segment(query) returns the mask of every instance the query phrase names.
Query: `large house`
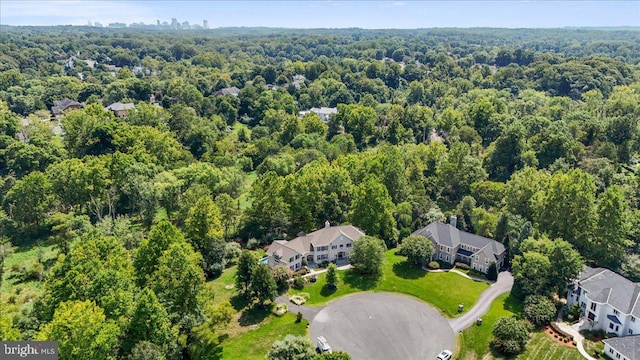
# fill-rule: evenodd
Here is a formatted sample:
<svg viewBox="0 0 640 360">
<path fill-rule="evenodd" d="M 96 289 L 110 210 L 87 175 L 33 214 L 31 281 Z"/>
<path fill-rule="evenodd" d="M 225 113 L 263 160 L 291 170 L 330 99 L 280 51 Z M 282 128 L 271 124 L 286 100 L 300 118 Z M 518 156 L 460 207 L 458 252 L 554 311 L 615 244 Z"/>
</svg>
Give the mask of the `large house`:
<svg viewBox="0 0 640 360">
<path fill-rule="evenodd" d="M 463 231 L 456 228 L 457 218 L 455 215 L 451 217 L 449 225 L 438 222 L 431 223 L 425 227 L 414 232 L 412 235 L 424 236 L 433 242 L 435 249 L 432 260 L 440 260 L 452 264 L 456 262 L 461 262 L 469 264 L 472 269 L 480 272 L 487 273 L 490 265 L 495 262 L 498 268 L 503 267 L 506 250 L 504 245 L 494 240 L 474 234 Z"/>
<path fill-rule="evenodd" d="M 640 283 L 635 283 L 610 270 L 602 268 L 593 268 L 585 266 L 574 283 L 569 287 L 570 291 L 567 296 L 568 304 L 580 304 L 586 325 L 590 328 L 603 330 L 609 333 L 614 333 L 619 336 L 640 335 Z"/>
<path fill-rule="evenodd" d="M 299 236 L 289 241 L 283 240 L 277 240 L 272 243 L 267 251 L 268 263 L 269 267 L 273 267 L 280 264 L 285 265 L 295 271 L 302 268 L 302 260 L 305 259 L 307 263 L 320 263 L 326 260 L 331 261 L 350 258 L 349 257 L 353 248 L 353 243 L 366 234 L 363 231 L 352 225 L 331 226 L 327 220 L 324 228 L 315 231 L 311 233 Z"/>
<path fill-rule="evenodd" d="M 127 103 L 115 102 L 117 103 L 113 103 L 105 108 L 106 110 L 111 111 L 113 112 L 115 116 L 122 118 L 126 117 L 128 111 L 135 108 L 135 105 L 132 103 Z"/>
<path fill-rule="evenodd" d="M 611 359 L 630 360 L 640 360 L 640 335 L 635 335 L 631 336 L 617 337 L 602 340 L 605 343 L 604 354 L 608 355 Z"/>
<path fill-rule="evenodd" d="M 81 103 L 68 98 L 65 98 L 61 100 L 54 100 L 51 110 L 53 114 L 56 119 L 60 119 L 63 113 L 67 111 L 79 109 L 84 107 L 86 105 L 83 103 Z"/>
</svg>

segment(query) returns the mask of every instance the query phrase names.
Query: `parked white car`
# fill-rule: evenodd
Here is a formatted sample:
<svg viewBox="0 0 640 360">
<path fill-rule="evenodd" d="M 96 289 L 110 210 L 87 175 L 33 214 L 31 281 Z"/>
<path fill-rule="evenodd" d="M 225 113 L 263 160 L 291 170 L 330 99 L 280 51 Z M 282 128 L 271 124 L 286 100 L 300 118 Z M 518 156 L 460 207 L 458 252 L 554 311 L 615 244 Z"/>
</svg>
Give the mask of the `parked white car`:
<svg viewBox="0 0 640 360">
<path fill-rule="evenodd" d="M 452 352 L 449 350 L 444 350 L 437 356 L 437 360 L 450 360 L 452 356 Z"/>
<path fill-rule="evenodd" d="M 322 336 L 321 336 L 317 338 L 317 346 L 316 350 L 320 353 L 326 353 L 324 352 L 332 353 L 332 350 L 326 339 Z"/>
</svg>

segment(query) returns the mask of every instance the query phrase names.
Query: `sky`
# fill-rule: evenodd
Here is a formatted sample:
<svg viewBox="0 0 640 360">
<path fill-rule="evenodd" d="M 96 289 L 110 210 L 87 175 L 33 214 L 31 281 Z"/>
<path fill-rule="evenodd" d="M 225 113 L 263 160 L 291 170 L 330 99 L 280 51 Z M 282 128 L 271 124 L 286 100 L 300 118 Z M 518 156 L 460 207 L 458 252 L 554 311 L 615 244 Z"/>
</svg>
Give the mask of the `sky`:
<svg viewBox="0 0 640 360">
<path fill-rule="evenodd" d="M 47 1 L 27 0 L 0 0 L 0 25 L 84 25 L 98 21 L 105 25 L 114 22 L 155 24 L 157 20 L 171 22 L 171 18 L 177 18 L 178 22 L 188 21 L 192 24 L 202 24 L 202 20 L 207 19 L 210 28 L 239 26 L 256 26 L 298 28 L 337 28 L 356 27 L 370 29 L 397 28 L 466 27 L 539 28 L 580 27 L 640 26 L 640 0 L 630 1 L 525 1 L 419 1 L 415 0 L 381 1 L 294 1 L 169 1 L 165 0 L 127 1 L 51 0 Z"/>
</svg>

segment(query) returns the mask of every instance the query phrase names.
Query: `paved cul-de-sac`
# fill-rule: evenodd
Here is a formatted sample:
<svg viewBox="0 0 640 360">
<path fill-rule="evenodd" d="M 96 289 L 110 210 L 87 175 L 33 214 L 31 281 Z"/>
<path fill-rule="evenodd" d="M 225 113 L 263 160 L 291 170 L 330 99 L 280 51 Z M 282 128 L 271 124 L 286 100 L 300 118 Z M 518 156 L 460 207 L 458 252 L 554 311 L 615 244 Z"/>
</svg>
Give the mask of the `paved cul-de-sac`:
<svg viewBox="0 0 640 360">
<path fill-rule="evenodd" d="M 342 298 L 330 303 L 315 315 L 311 324 L 310 332 L 313 342 L 319 336 L 325 337 L 333 349 L 347 351 L 354 360 L 393 360 L 398 359 L 409 360 L 434 359 L 442 349 L 454 349 L 454 333 L 447 320 L 440 315 L 437 310 L 427 304 L 403 295 L 387 293 L 363 293 Z"/>
</svg>

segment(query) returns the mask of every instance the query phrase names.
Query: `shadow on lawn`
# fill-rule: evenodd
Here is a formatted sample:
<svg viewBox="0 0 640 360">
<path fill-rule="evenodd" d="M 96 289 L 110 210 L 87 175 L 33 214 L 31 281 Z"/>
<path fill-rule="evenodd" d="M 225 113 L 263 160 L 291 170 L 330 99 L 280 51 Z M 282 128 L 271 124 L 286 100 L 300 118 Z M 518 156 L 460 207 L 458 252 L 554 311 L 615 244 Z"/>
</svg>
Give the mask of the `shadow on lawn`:
<svg viewBox="0 0 640 360">
<path fill-rule="evenodd" d="M 517 318 L 521 318 L 522 316 L 523 309 L 523 305 L 522 301 L 519 300 L 511 293 L 504 302 L 503 308 L 513 313 L 514 313 Z"/>
<path fill-rule="evenodd" d="M 376 287 L 379 277 L 374 275 L 363 275 L 359 274 L 352 269 L 345 271 L 343 278 L 343 282 L 354 288 L 361 290 L 370 290 Z"/>
<path fill-rule="evenodd" d="M 404 279 L 418 279 L 426 276 L 427 272 L 423 270 L 420 266 L 412 264 L 406 260 L 401 262 L 397 262 L 393 264 L 392 268 L 395 275 Z"/>
<path fill-rule="evenodd" d="M 271 308 L 273 304 L 270 304 L 265 306 L 261 306 L 255 303 L 254 306 L 245 309 L 242 313 L 238 321 L 241 326 L 248 326 L 260 323 L 271 314 Z"/>
<path fill-rule="evenodd" d="M 335 287 L 323 286 L 320 292 L 320 295 L 324 297 L 327 297 L 332 295 L 337 291 L 337 287 Z"/>
</svg>

